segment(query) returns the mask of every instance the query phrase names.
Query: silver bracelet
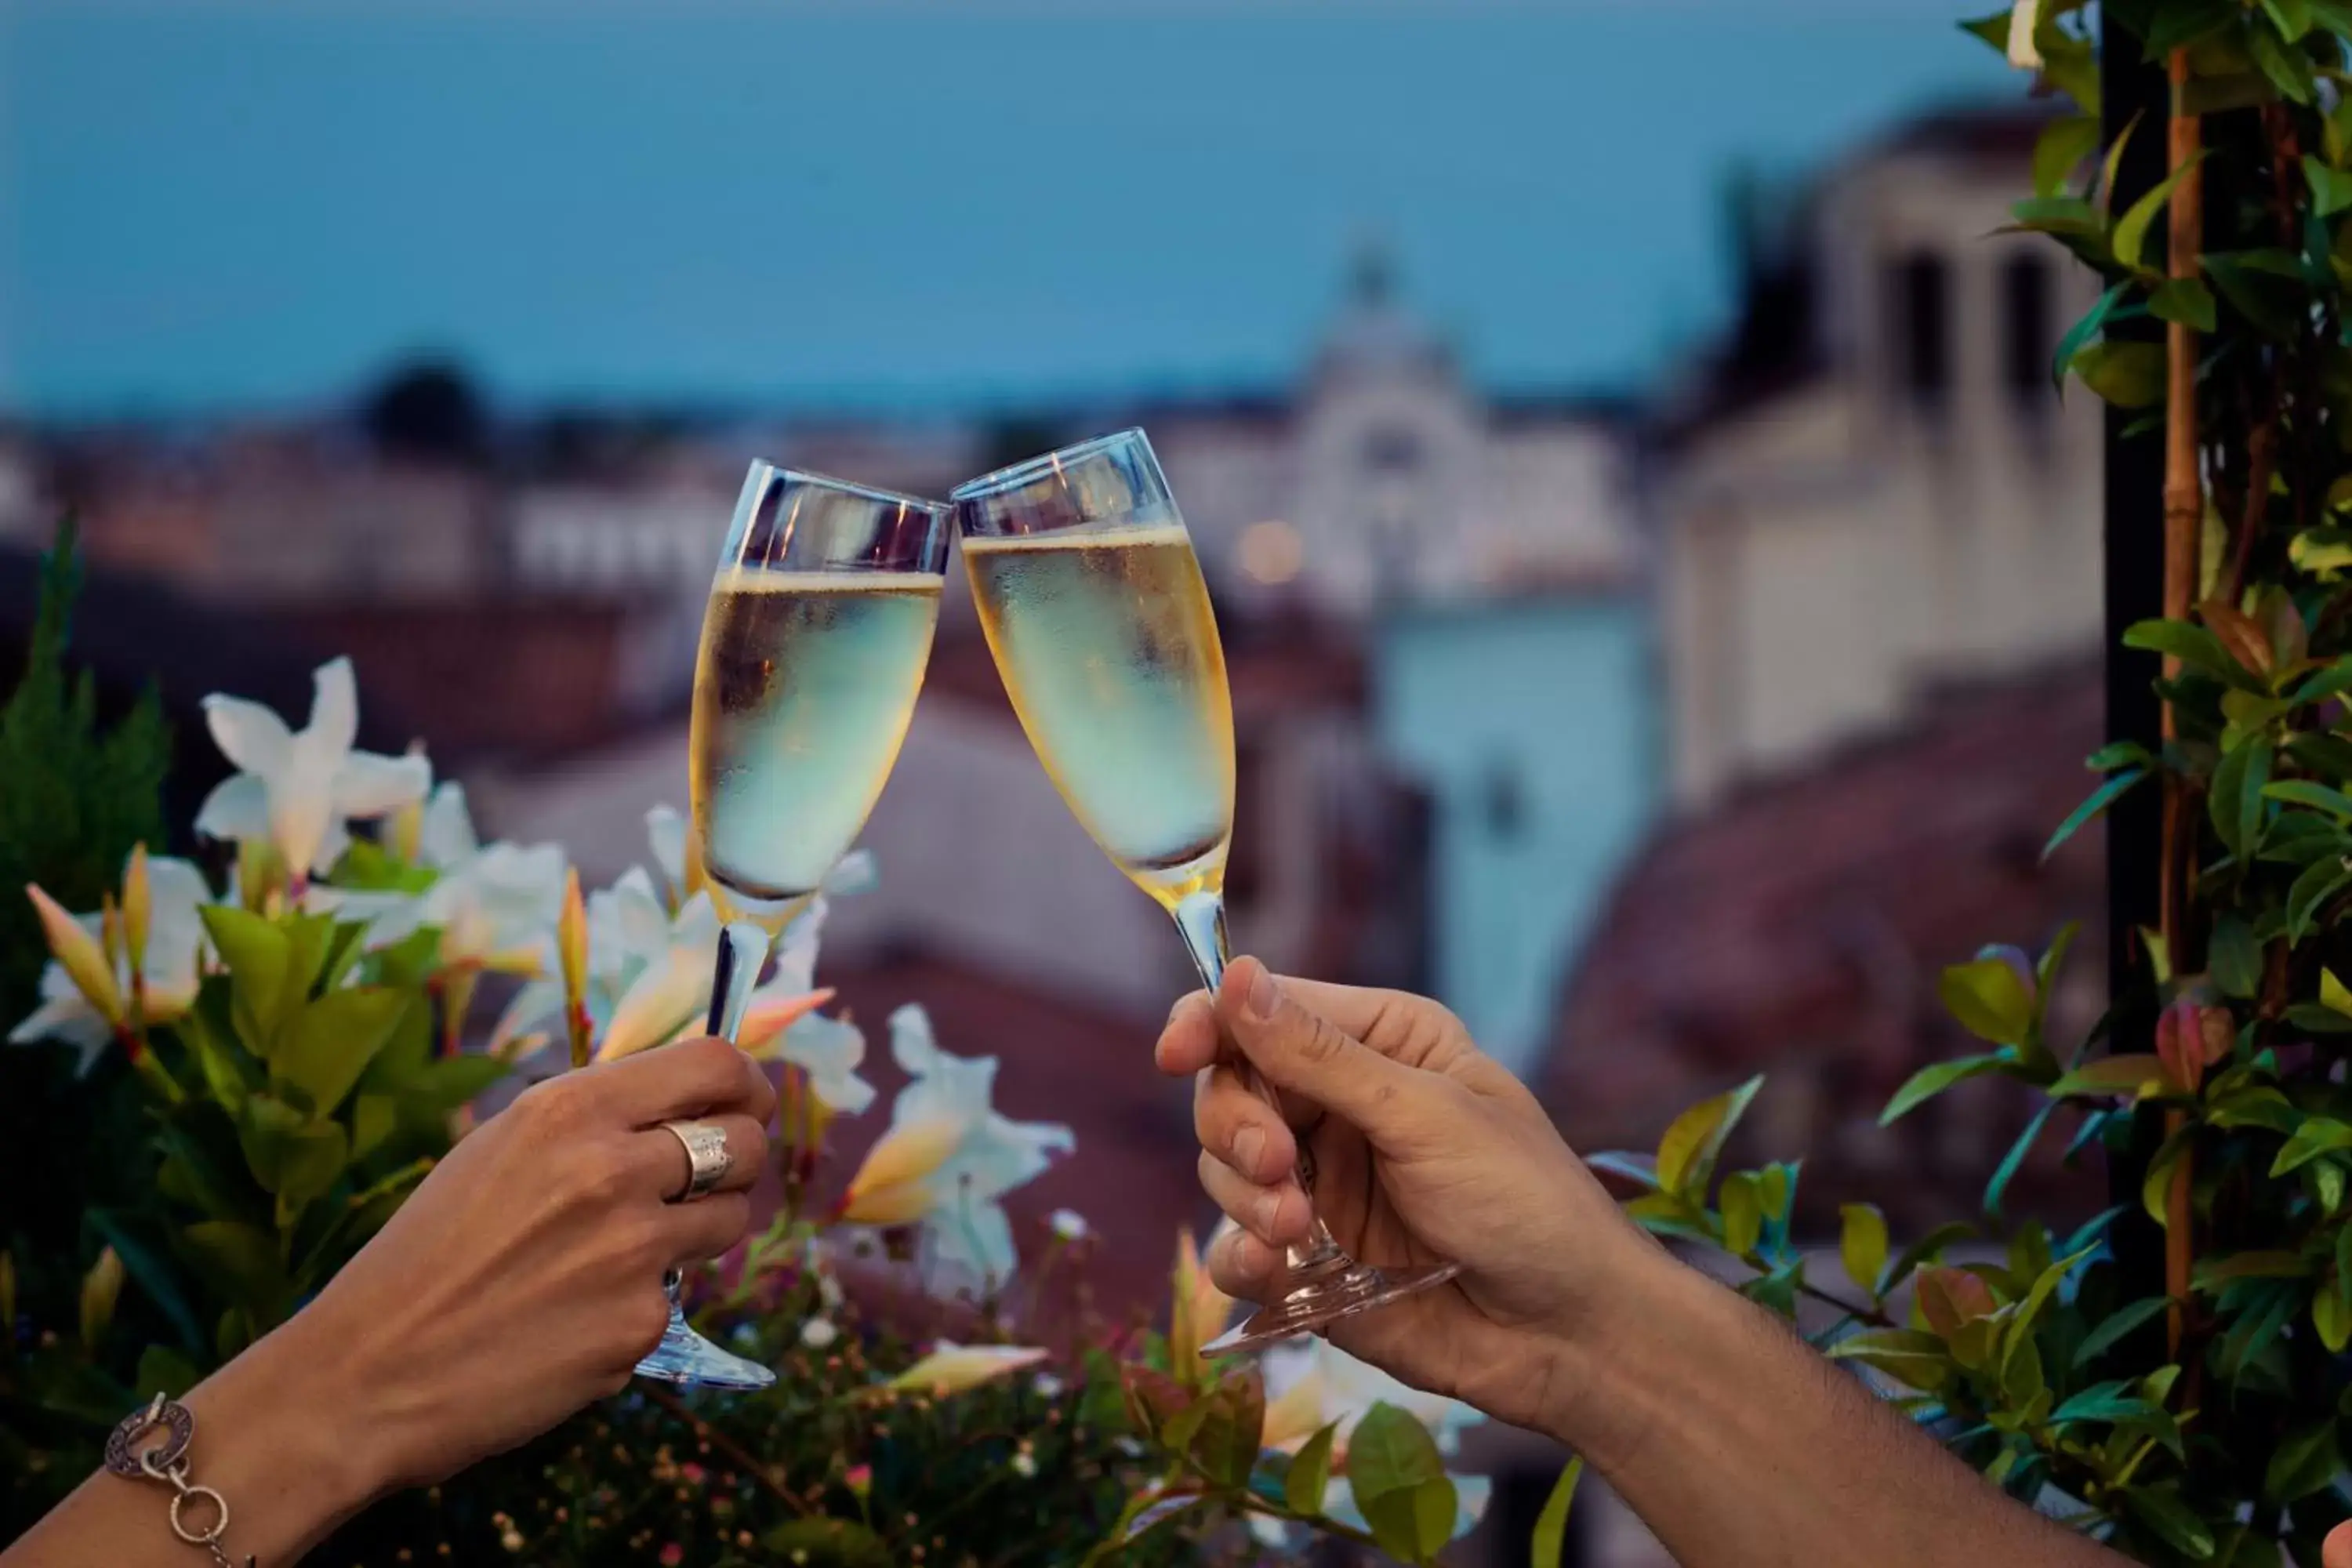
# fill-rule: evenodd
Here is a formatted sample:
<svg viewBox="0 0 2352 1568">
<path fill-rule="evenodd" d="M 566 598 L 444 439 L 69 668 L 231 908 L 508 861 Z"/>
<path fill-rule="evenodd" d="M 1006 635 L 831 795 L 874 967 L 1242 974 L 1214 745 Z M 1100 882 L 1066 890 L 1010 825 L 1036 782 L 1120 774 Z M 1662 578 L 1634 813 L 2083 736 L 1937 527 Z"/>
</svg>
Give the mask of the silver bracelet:
<svg viewBox="0 0 2352 1568">
<path fill-rule="evenodd" d="M 206 1550 L 217 1568 L 236 1568 L 220 1542 L 229 1524 L 228 1502 L 215 1489 L 190 1482 L 187 1452 L 192 1442 L 194 1424 L 191 1411 L 159 1392 L 146 1407 L 125 1417 L 110 1435 L 105 1450 L 105 1467 L 113 1474 L 132 1479 L 146 1479 L 167 1483 L 175 1489 L 169 1510 L 170 1529 L 186 1544 Z M 191 1528 L 183 1513 L 192 1498 L 211 1508 L 212 1519 L 199 1528 Z M 142 1447 L 141 1440 L 160 1427 L 164 1433 L 163 1441 Z M 256 1568 L 257 1558 L 247 1556 L 244 1568 Z"/>
</svg>

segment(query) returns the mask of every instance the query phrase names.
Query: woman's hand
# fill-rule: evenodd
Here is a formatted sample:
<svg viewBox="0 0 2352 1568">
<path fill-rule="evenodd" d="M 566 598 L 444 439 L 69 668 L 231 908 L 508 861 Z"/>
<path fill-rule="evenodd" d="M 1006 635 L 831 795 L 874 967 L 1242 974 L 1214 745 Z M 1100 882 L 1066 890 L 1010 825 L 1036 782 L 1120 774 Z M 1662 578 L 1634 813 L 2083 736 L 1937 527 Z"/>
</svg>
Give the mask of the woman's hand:
<svg viewBox="0 0 2352 1568">
<path fill-rule="evenodd" d="M 1316 1213 L 1353 1256 L 1378 1266 L 1455 1260 L 1463 1271 L 1454 1283 L 1329 1327 L 1331 1342 L 1416 1386 L 1463 1399 L 1517 1425 L 1546 1426 L 1580 1379 L 1570 1354 L 1628 1269 L 1668 1265 L 1665 1256 L 1628 1223 L 1517 1079 L 1476 1049 L 1458 1019 L 1437 1004 L 1411 994 L 1273 977 L 1255 959 L 1234 963 L 1216 998 L 1199 992 L 1179 1002 L 1158 1045 L 1163 1071 L 1194 1075 L 1202 1180 L 1212 1198 L 1243 1227 L 1213 1248 L 1208 1263 L 1221 1289 L 1258 1300 L 1273 1290 L 1283 1248 L 1303 1238 Z M 1247 1089 L 1233 1059 L 1236 1047 L 1283 1095 L 1280 1115 Z M 1311 1148 L 1317 1174 L 1312 1210 L 1294 1174 L 1300 1137 Z"/>
<path fill-rule="evenodd" d="M 657 1344 L 668 1317 L 661 1277 L 668 1268 L 723 1252 L 744 1236 L 751 1215 L 746 1190 L 761 1170 L 775 1091 L 759 1068 L 727 1041 L 705 1037 L 655 1049 L 536 1084 L 461 1141 L 385 1226 L 288 1330 L 326 1346 L 349 1365 L 350 1395 L 376 1414 L 383 1486 L 431 1482 L 539 1433 L 591 1401 L 624 1387 L 635 1363 Z M 708 1120 L 725 1129 L 731 1165 L 718 1191 L 688 1203 L 671 1202 L 687 1185 L 688 1160 L 680 1140 L 657 1123 L 680 1117 Z"/>
<path fill-rule="evenodd" d="M 384 1226 L 310 1304 L 185 1396 L 195 1421 L 192 1479 L 220 1492 L 234 1511 L 224 1545 L 236 1558 L 289 1563 L 352 1513 L 390 1490 L 437 1480 L 483 1457 L 515 1446 L 627 1382 L 635 1363 L 659 1342 L 668 1316 L 661 1277 L 670 1267 L 725 1251 L 743 1236 L 750 1217 L 746 1189 L 761 1168 L 775 1092 L 758 1067 L 726 1041 L 702 1037 L 583 1069 L 532 1087 L 460 1141 Z M 100 1472 L 0 1558 L 0 1568 L 179 1563 L 190 1554 L 170 1533 L 157 1488 Z M 657 1123 L 680 1117 L 711 1121 L 725 1130 L 731 1168 L 715 1193 L 678 1204 L 689 1170 L 683 1143 Z"/>
</svg>

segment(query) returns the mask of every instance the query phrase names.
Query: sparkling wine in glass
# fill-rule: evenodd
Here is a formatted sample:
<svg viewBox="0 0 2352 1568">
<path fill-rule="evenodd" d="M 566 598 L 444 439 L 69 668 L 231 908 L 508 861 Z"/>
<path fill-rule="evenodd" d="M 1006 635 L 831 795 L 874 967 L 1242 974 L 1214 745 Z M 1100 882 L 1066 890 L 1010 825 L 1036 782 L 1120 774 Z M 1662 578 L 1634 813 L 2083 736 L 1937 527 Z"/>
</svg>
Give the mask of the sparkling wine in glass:
<svg viewBox="0 0 2352 1568">
<path fill-rule="evenodd" d="M 709 1031 L 733 1039 L 774 939 L 818 891 L 826 874 L 852 846 L 889 775 L 908 726 L 935 633 L 951 521 L 948 506 L 753 462 L 744 485 L 708 600 L 694 685 L 690 747 L 693 848 L 726 926 L 718 954 Z M 751 1389 L 773 1382 L 772 1372 L 703 1340 L 685 1321 L 671 1275 L 672 1320 L 660 1346 L 635 1369 L 642 1374 L 680 1384 Z"/>
<path fill-rule="evenodd" d="M 1225 663 L 1205 584 L 1182 520 L 1143 431 L 1133 428 L 1041 457 L 961 485 L 951 495 L 974 598 L 996 666 L 1029 740 L 1074 815 L 1123 873 L 1170 911 L 1203 980 L 1213 992 L 1228 960 L 1223 891 L 1236 793 L 1233 720 Z M 1351 1259 L 1318 1218 L 1307 1240 L 1289 1249 L 1277 1293 L 1245 1323 L 1210 1348 L 1231 1352 L 1274 1342 L 1452 1279 L 1454 1265 L 1383 1270 Z M 1298 1175 L 1312 1198 L 1313 1164 L 1303 1153 Z M 1251 1086 L 1272 1103 L 1273 1094 L 1251 1071 Z"/>
</svg>

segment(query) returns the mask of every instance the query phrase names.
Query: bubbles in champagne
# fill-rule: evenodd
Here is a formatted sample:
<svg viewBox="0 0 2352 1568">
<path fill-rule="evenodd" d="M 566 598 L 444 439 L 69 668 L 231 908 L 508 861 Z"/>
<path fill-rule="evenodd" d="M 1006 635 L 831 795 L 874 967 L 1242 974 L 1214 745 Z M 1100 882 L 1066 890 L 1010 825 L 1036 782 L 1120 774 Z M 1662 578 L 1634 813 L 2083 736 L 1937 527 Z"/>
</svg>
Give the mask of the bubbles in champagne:
<svg viewBox="0 0 2352 1568">
<path fill-rule="evenodd" d="M 721 574 L 706 613 L 694 697 L 692 761 L 694 821 L 708 873 L 742 913 L 787 915 L 851 847 L 886 782 L 908 725 L 935 629 L 942 580 L 937 574 L 737 571 Z"/>
<path fill-rule="evenodd" d="M 1197 559 L 1181 525 L 964 541 L 963 548 L 983 626 L 1013 704 L 1039 756 L 1076 816 L 1111 858 L 1144 889 L 1171 905 L 1187 893 L 1221 886 L 1234 807 L 1234 778 L 1231 706 L 1221 644 Z"/>
</svg>

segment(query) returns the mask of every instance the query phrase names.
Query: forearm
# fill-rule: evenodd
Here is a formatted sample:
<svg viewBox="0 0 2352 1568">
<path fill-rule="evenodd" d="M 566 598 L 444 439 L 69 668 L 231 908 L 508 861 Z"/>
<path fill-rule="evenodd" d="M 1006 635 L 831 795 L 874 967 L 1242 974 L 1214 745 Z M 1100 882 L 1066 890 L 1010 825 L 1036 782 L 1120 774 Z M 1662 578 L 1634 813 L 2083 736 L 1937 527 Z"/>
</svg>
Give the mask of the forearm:
<svg viewBox="0 0 2352 1568">
<path fill-rule="evenodd" d="M 335 1391 L 335 1348 L 306 1343 L 298 1320 L 258 1343 L 194 1390 L 183 1401 L 195 1419 L 187 1480 L 216 1490 L 228 1505 L 231 1520 L 220 1544 L 241 1565 L 249 1554 L 263 1568 L 285 1568 L 373 1498 L 379 1486 L 367 1458 L 375 1437 L 359 1404 Z M 0 1568 L 85 1568 L 95 1563 L 125 1568 L 186 1568 L 204 1558 L 174 1536 L 168 1521 L 173 1491 L 167 1483 L 116 1477 L 101 1468 L 0 1557 Z M 190 1500 L 184 1515 L 192 1528 L 204 1528 L 214 1516 L 203 1500 Z"/>
<path fill-rule="evenodd" d="M 1585 1455 L 1685 1568 L 1973 1568 L 1990 1561 L 2011 1568 L 2118 1568 L 2121 1559 L 2007 1499 L 1759 1308 L 1660 1253 L 1630 1275 L 1612 1310 L 1568 1356 L 1572 1372 L 1552 1427 L 1558 1436 Z"/>
</svg>

